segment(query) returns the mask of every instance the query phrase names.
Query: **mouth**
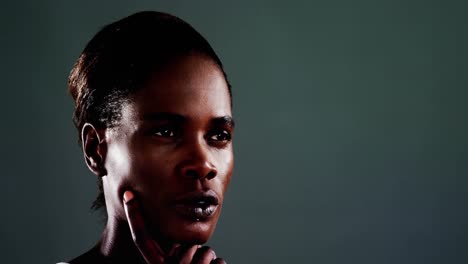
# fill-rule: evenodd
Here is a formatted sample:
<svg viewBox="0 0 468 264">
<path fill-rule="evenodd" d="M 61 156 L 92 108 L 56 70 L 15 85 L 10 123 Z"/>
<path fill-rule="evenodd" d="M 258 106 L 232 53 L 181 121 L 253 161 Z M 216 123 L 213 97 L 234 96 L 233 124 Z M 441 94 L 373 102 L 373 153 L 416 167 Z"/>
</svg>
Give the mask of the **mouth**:
<svg viewBox="0 0 468 264">
<path fill-rule="evenodd" d="M 219 205 L 219 201 L 218 197 L 214 191 L 209 190 L 205 192 L 193 192 L 182 196 L 176 199 L 175 206 L 176 212 L 181 216 L 188 220 L 193 221 L 205 221 L 214 216 L 217 209 Z"/>
</svg>

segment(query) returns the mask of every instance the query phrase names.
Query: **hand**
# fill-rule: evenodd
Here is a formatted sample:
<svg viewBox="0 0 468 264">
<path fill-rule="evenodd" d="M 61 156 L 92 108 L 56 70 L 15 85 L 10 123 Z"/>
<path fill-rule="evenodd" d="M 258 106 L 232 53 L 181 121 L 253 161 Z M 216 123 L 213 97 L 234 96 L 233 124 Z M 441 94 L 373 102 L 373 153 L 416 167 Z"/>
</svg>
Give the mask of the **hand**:
<svg viewBox="0 0 468 264">
<path fill-rule="evenodd" d="M 123 202 L 126 215 L 134 243 L 147 263 L 152 264 L 176 263 L 181 264 L 227 264 L 222 258 L 218 258 L 213 250 L 206 246 L 202 247 L 198 245 L 180 246 L 176 248 L 174 253 L 168 256 L 161 248 L 156 241 L 151 238 L 145 227 L 144 221 L 140 211 L 139 205 L 134 195 L 131 191 L 126 191 L 124 194 Z"/>
</svg>

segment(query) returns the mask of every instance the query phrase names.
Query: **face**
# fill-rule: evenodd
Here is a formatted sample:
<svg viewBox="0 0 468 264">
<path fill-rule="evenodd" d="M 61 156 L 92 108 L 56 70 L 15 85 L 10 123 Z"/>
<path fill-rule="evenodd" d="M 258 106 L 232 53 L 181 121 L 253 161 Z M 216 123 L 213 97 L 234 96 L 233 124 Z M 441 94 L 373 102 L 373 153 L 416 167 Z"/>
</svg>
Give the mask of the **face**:
<svg viewBox="0 0 468 264">
<path fill-rule="evenodd" d="M 210 59 L 200 55 L 191 55 L 179 59 L 153 75 L 147 84 L 130 97 L 130 101 L 122 106 L 122 117 L 119 125 L 106 131 L 107 154 L 105 160 L 107 175 L 103 177 L 105 195 L 109 218 L 126 221 L 121 198 L 125 190 L 133 190 L 137 196 L 147 226 L 154 238 L 180 243 L 205 243 L 213 232 L 222 207 L 223 199 L 231 177 L 233 168 L 233 152 L 231 139 L 234 127 L 227 84 L 221 71 Z"/>
</svg>

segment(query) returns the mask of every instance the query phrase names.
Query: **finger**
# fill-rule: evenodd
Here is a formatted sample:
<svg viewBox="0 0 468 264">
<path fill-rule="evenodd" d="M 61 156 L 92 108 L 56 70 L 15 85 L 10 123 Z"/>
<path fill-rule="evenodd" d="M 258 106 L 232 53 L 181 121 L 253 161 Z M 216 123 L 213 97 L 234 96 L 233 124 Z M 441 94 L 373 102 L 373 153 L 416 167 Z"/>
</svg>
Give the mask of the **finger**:
<svg viewBox="0 0 468 264">
<path fill-rule="evenodd" d="M 224 259 L 220 258 L 217 258 L 213 260 L 209 263 L 212 264 L 226 264 L 226 261 Z"/>
<path fill-rule="evenodd" d="M 181 244 L 177 246 L 175 247 L 177 248 L 173 248 L 170 254 L 167 256 L 166 257 L 165 262 L 166 260 L 165 264 L 179 264 L 181 263 L 181 259 L 187 254 L 190 254 L 186 252 L 191 249 L 195 245 L 187 245 Z"/>
<path fill-rule="evenodd" d="M 194 245 L 186 247 L 186 250 L 181 251 L 179 261 L 180 264 L 191 264 L 192 262 L 193 257 L 195 253 L 200 247 L 199 245 Z"/>
<path fill-rule="evenodd" d="M 172 251 L 167 257 L 171 259 L 177 261 L 175 262 L 179 263 L 181 259 L 191 247 L 195 246 L 193 245 L 179 244 L 179 245 L 172 249 Z"/>
<path fill-rule="evenodd" d="M 133 193 L 127 190 L 124 194 L 124 208 L 131 232 L 133 240 L 135 244 L 147 263 L 152 264 L 162 264 L 164 261 L 164 254 L 162 250 L 152 238 L 146 230 L 144 223 L 143 217 L 142 217 L 139 205 Z"/>
<path fill-rule="evenodd" d="M 197 250 L 193 257 L 192 263 L 195 264 L 209 264 L 212 260 L 216 259 L 216 255 L 214 251 L 209 247 L 208 246 L 204 246 Z"/>
</svg>

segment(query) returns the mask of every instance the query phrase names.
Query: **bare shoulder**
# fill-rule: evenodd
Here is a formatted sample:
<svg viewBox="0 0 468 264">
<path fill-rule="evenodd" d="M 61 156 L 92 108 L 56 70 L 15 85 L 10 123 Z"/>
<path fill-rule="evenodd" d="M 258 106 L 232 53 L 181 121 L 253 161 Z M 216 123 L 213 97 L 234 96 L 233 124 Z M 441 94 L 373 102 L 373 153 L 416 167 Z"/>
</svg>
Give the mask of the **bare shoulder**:
<svg viewBox="0 0 468 264">
<path fill-rule="evenodd" d="M 100 263 L 106 263 L 106 262 L 102 256 L 102 255 L 98 253 L 98 251 L 96 247 L 95 247 L 83 254 L 67 262 L 60 262 L 56 264 L 81 264 Z"/>
</svg>

